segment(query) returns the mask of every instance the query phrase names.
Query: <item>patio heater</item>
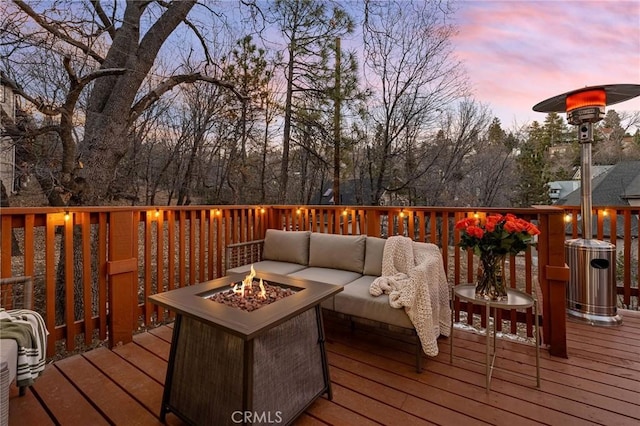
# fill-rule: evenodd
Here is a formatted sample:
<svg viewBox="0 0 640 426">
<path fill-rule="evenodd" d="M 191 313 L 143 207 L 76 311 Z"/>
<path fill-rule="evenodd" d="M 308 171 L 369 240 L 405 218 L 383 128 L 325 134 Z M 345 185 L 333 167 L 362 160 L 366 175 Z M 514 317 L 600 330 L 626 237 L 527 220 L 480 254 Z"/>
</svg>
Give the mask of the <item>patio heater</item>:
<svg viewBox="0 0 640 426">
<path fill-rule="evenodd" d="M 595 325 L 610 326 L 622 324 L 622 318 L 617 314 L 616 261 L 615 245 L 593 238 L 591 175 L 591 145 L 593 141 L 593 124 L 603 119 L 605 114 L 605 106 L 619 103 L 640 95 L 640 85 L 628 84 L 619 84 L 587 87 L 555 96 L 533 106 L 534 111 L 547 113 L 554 112 L 567 112 L 567 122 L 578 127 L 578 140 L 581 146 L 581 200 L 582 238 L 565 241 L 565 254 L 570 271 L 570 278 L 567 290 L 567 313 L 573 318 Z"/>
</svg>

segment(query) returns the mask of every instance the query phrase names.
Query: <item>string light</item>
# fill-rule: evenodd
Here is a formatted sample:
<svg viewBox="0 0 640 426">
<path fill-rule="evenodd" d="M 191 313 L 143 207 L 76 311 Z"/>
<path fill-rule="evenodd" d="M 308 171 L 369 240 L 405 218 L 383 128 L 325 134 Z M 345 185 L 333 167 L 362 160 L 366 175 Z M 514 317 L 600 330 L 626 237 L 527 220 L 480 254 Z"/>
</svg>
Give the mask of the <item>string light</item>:
<svg viewBox="0 0 640 426">
<path fill-rule="evenodd" d="M 572 215 L 570 214 L 565 214 L 564 219 L 565 222 L 568 223 L 572 221 Z"/>
<path fill-rule="evenodd" d="M 70 213 L 67 211 L 65 211 L 64 216 L 64 220 L 67 221 L 70 219 Z"/>
</svg>

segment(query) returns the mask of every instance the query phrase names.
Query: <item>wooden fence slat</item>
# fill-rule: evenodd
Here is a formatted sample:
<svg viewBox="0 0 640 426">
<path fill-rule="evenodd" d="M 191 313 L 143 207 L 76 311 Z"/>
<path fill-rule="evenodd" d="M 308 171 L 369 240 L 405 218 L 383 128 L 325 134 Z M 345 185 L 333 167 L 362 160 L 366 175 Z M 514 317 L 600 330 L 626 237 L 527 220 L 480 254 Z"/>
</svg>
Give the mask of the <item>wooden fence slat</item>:
<svg viewBox="0 0 640 426">
<path fill-rule="evenodd" d="M 206 270 L 205 266 L 206 262 L 206 249 L 205 251 L 206 243 L 206 210 L 200 210 L 199 213 L 198 227 L 199 231 L 199 251 L 198 255 L 199 263 L 198 261 L 199 282 L 205 282 Z"/>
<path fill-rule="evenodd" d="M 222 275 L 223 266 L 222 268 L 223 263 L 224 243 L 223 232 L 222 215 L 220 210 L 216 210 L 216 245 L 217 249 L 216 264 L 216 276 Z"/>
<path fill-rule="evenodd" d="M 624 269 L 623 280 L 624 284 L 623 295 L 623 303 L 628 306 L 631 302 L 631 274 L 632 258 L 631 219 L 631 215 L 629 211 L 624 211 L 624 250 L 623 254 L 624 258 Z M 640 262 L 640 251 L 638 251 L 638 258 Z M 613 265 L 612 267 L 617 267 L 617 265 Z M 640 271 L 640 269 L 636 270 Z"/>
<path fill-rule="evenodd" d="M 91 241 L 92 243 L 90 216 L 90 212 L 84 212 L 77 214 L 81 221 L 82 251 L 82 279 L 83 285 L 84 339 L 86 345 L 92 344 L 93 336 L 93 323 L 92 319 L 93 315 L 93 280 L 91 264 Z"/>
<path fill-rule="evenodd" d="M 168 290 L 174 290 L 176 282 L 175 277 L 175 225 L 176 227 L 175 218 L 175 211 L 167 211 L 168 220 L 167 235 L 168 235 L 167 248 L 167 256 L 168 286 Z"/>
<path fill-rule="evenodd" d="M 75 322 L 75 301 L 76 297 L 75 292 L 74 256 L 74 221 L 75 214 L 71 212 L 65 215 L 63 242 L 65 260 L 64 271 L 64 277 L 65 301 L 64 305 L 65 313 L 64 315 L 66 328 L 66 349 L 70 351 L 75 350 L 75 329 L 73 325 Z"/>
<path fill-rule="evenodd" d="M 55 271 L 56 267 L 55 260 L 55 231 L 56 227 L 62 220 L 62 214 L 46 214 L 45 244 L 45 273 L 46 311 L 45 316 L 47 325 L 50 330 L 56 328 L 55 303 L 55 296 L 56 286 Z M 55 348 L 56 338 L 47 339 L 47 356 L 53 356 L 55 352 Z"/>
<path fill-rule="evenodd" d="M 107 277 L 106 273 L 107 263 L 107 212 L 100 212 L 98 220 L 98 258 L 97 262 L 98 268 L 98 298 L 99 332 L 100 340 L 105 340 L 107 337 L 107 302 L 108 298 L 107 291 Z"/>
<path fill-rule="evenodd" d="M 144 266 L 143 289 L 143 300 L 141 304 L 143 312 L 143 320 L 145 326 L 149 326 L 152 322 L 151 317 L 154 308 L 148 298 L 152 293 L 152 227 L 154 214 L 150 211 L 146 211 L 143 216 L 144 224 L 144 235 L 143 252 Z M 136 297 L 136 305 L 140 305 Z"/>
<path fill-rule="evenodd" d="M 155 270 L 156 278 L 156 292 L 162 292 L 167 290 L 165 285 L 164 272 L 165 265 L 164 254 L 164 211 L 159 211 L 156 220 L 156 272 Z M 158 305 L 154 305 L 153 307 L 157 319 L 162 320 L 162 313 L 163 309 Z"/>
<path fill-rule="evenodd" d="M 178 219 L 179 235 L 178 254 L 179 264 L 178 277 L 179 283 L 179 287 L 183 287 L 187 285 L 186 280 L 186 238 L 185 233 L 186 213 L 184 210 L 180 210 Z"/>
<path fill-rule="evenodd" d="M 215 256 L 214 248 L 215 236 L 215 220 L 214 211 L 210 209 L 207 214 L 208 234 L 208 251 L 207 255 L 208 265 L 208 280 L 214 279 L 214 272 L 215 262 L 214 264 Z"/>
<path fill-rule="evenodd" d="M 35 239 L 35 214 L 29 214 L 25 216 L 24 241 L 24 276 L 35 276 L 35 264 L 34 266 L 35 258 L 35 253 L 34 249 Z"/>
<path fill-rule="evenodd" d="M 188 285 L 196 284 L 196 269 L 197 265 L 196 260 L 196 219 L 195 211 L 191 210 L 189 213 L 189 278 Z"/>
</svg>

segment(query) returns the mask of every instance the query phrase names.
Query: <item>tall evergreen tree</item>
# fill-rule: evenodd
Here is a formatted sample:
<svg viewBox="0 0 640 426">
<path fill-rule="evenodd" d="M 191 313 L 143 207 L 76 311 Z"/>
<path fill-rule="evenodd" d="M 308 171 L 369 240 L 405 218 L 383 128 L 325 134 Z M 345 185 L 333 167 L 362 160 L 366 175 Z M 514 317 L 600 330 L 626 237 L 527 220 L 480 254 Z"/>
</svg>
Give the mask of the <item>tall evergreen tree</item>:
<svg viewBox="0 0 640 426">
<path fill-rule="evenodd" d="M 528 130 L 528 138 L 520 148 L 520 154 L 516 160 L 518 173 L 520 178 L 517 188 L 514 204 L 520 207 L 527 207 L 537 204 L 548 204 L 550 201 L 548 190 L 548 174 L 545 165 L 545 154 L 549 140 L 546 136 L 545 128 L 540 125 L 537 121 L 534 121 Z"/>
<path fill-rule="evenodd" d="M 296 120 L 296 115 L 307 117 L 314 112 L 305 111 L 304 105 L 311 106 L 317 102 L 307 102 L 311 97 L 325 101 L 329 99 L 327 91 L 333 80 L 334 71 L 329 62 L 335 39 L 353 31 L 353 20 L 337 3 L 329 10 L 330 3 L 318 0 L 276 0 L 270 9 L 270 14 L 280 31 L 286 42 L 285 57 L 286 100 L 285 98 L 280 188 L 278 202 L 288 202 L 290 149 L 293 130 Z"/>
</svg>

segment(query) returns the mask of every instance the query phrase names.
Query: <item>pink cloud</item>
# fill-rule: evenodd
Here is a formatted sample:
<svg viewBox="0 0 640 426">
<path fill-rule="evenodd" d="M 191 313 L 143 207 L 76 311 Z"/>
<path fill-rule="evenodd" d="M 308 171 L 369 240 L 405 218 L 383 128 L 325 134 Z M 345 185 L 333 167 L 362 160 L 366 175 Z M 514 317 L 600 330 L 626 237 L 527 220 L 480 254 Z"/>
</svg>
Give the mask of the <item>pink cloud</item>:
<svg viewBox="0 0 640 426">
<path fill-rule="evenodd" d="M 625 83 L 640 84 L 640 1 L 463 1 L 457 15 L 458 35 L 455 40 L 456 54 L 465 64 L 475 89 L 477 99 L 489 104 L 506 126 L 515 120 L 521 123 L 545 118 L 530 110 L 538 102 L 552 96 L 589 85 Z M 616 110 L 640 110 L 640 100 L 636 99 L 615 106 Z"/>
</svg>

